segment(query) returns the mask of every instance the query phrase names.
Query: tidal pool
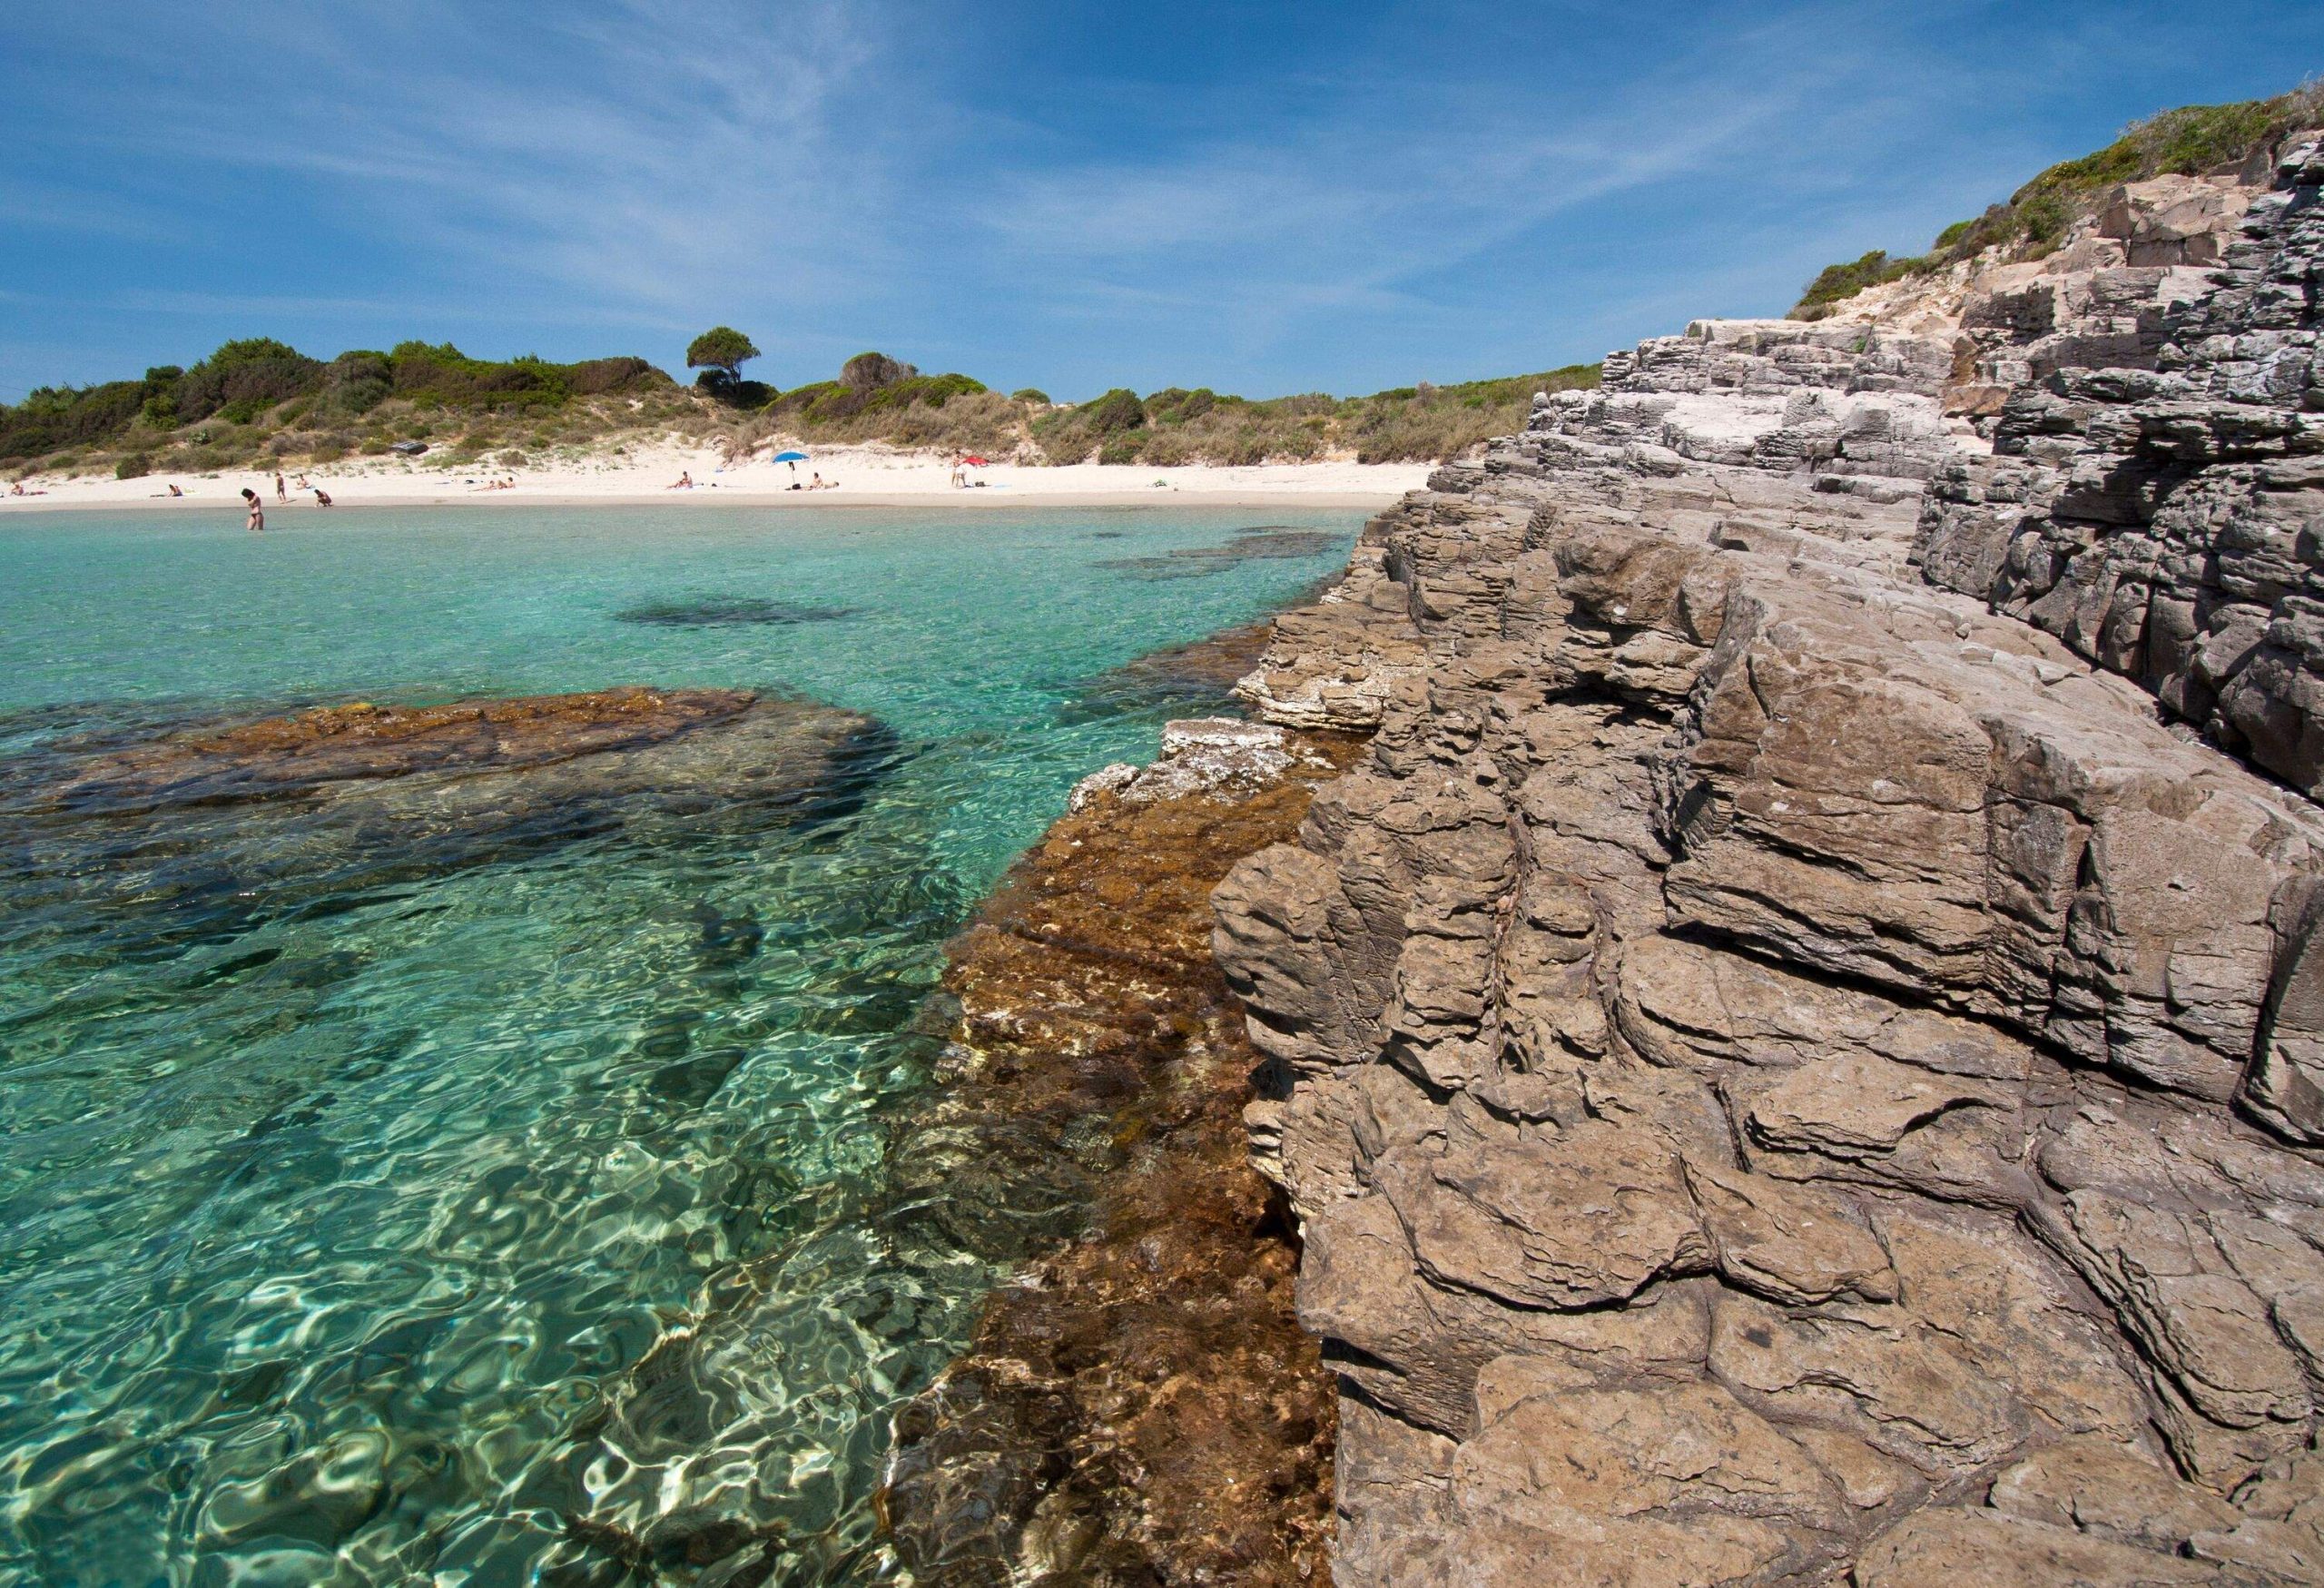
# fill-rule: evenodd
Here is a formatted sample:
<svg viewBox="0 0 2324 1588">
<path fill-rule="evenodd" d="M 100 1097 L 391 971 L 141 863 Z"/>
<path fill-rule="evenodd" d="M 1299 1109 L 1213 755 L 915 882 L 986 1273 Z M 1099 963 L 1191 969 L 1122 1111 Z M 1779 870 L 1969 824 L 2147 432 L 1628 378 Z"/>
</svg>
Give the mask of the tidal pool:
<svg viewBox="0 0 2324 1588">
<path fill-rule="evenodd" d="M 0 1581 L 81 1584 L 698 1582 L 868 1582 L 890 1572 L 872 1514 L 891 1408 L 946 1361 L 994 1276 L 886 1180 L 886 1146 L 928 1086 L 943 939 L 1096 765 L 1151 755 L 1160 719 L 1194 706 L 1183 688 L 1124 686 L 1115 668 L 1277 607 L 1341 563 L 1361 514 L 1266 512 L 1267 555 L 1217 556 L 1260 518 L 1216 510 L 536 509 L 502 507 L 300 513 L 254 537 L 227 510 L 0 518 Z M 855 714 L 811 780 L 768 775 L 785 742 L 704 741 L 635 776 L 527 803 L 399 793 L 318 813 L 261 800 L 93 811 L 49 796 L 93 761 L 200 725 L 356 700 L 418 704 L 635 686 L 752 690 Z"/>
</svg>

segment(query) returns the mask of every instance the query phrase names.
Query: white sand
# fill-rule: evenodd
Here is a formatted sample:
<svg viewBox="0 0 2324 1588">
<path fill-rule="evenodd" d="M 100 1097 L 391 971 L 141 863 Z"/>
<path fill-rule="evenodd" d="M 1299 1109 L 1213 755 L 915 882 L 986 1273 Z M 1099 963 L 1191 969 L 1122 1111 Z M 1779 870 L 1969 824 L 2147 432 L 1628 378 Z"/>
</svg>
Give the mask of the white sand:
<svg viewBox="0 0 2324 1588">
<path fill-rule="evenodd" d="M 337 507 L 459 503 L 551 505 L 726 502 L 762 506 L 1085 506 L 1149 502 L 1226 506 L 1383 507 L 1425 483 L 1428 464 L 1366 465 L 1345 461 L 1238 467 L 1024 466 L 1002 463 L 966 471 L 975 488 L 953 488 L 947 457 L 872 447 L 813 449 L 794 477 L 803 486 L 818 472 L 837 489 L 790 491 L 793 467 L 763 460 L 725 468 L 714 450 L 669 445 L 605 457 L 509 469 L 473 464 L 448 467 L 438 453 L 414 460 L 364 459 L 284 474 L 293 484 L 301 476 L 329 492 Z M 187 511 L 241 511 L 240 489 L 257 489 L 269 513 L 316 510 L 311 497 L 294 490 L 290 507 L 277 505 L 271 472 L 222 472 L 214 477 L 159 474 L 131 480 L 94 478 L 32 479 L 25 488 L 45 495 L 0 498 L 0 513 L 62 508 L 164 508 Z M 515 489 L 483 491 L 484 481 L 512 477 Z M 692 474 L 693 489 L 666 489 L 683 473 Z M 166 495 L 172 481 L 186 492 L 182 499 Z"/>
</svg>

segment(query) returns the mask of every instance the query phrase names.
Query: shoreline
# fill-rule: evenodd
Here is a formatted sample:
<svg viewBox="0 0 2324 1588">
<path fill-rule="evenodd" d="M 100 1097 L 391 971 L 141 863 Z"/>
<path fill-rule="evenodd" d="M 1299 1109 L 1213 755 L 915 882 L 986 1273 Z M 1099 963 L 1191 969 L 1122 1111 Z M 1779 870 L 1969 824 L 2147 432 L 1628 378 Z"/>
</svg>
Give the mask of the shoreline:
<svg viewBox="0 0 2324 1588">
<path fill-rule="evenodd" d="M 277 513 L 302 518 L 316 514 L 430 507 L 637 508 L 667 505 L 782 508 L 860 508 L 999 510 L 1012 507 L 1035 509 L 1170 506 L 1305 508 L 1324 509 L 1383 508 L 1393 505 L 1403 492 L 1223 488 L 1215 490 L 1062 491 L 1040 493 L 962 492 L 788 493 L 741 491 L 670 495 L 638 493 L 453 493 L 337 502 L 329 510 L 297 502 L 267 508 L 270 524 Z M 240 513 L 244 509 L 231 499 L 188 498 L 160 500 L 6 501 L 5 509 L 27 514 L 157 511 Z"/>
<path fill-rule="evenodd" d="M 584 459 L 546 467 L 501 468 L 478 460 L 455 476 L 439 467 L 373 461 L 304 470 L 304 476 L 333 495 L 332 512 L 372 507 L 524 506 L 556 508 L 724 505 L 765 508 L 825 507 L 903 508 L 1113 507 L 1173 502 L 1201 506 L 1384 509 L 1424 483 L 1436 464 L 1365 464 L 1353 461 L 1156 467 L 1087 464 L 1056 467 L 997 464 L 972 472 L 973 487 L 953 487 L 950 462 L 940 456 L 858 447 L 817 453 L 807 476 L 827 472 L 837 487 L 823 490 L 793 489 L 788 468 L 759 460 L 728 467 L 704 449 L 666 448 L 616 460 Z M 241 470 L 189 479 L 160 473 L 126 480 L 93 477 L 36 482 L 40 494 L 0 498 L 0 515 L 66 511 L 242 512 L 241 488 L 256 489 L 269 516 L 298 517 L 322 509 L 299 491 L 287 503 L 273 501 L 273 471 Z M 481 480 L 513 477 L 515 488 L 484 490 Z M 673 488 L 670 482 L 682 475 L 695 481 L 690 488 Z M 187 489 L 182 498 L 164 494 L 172 480 Z"/>
</svg>

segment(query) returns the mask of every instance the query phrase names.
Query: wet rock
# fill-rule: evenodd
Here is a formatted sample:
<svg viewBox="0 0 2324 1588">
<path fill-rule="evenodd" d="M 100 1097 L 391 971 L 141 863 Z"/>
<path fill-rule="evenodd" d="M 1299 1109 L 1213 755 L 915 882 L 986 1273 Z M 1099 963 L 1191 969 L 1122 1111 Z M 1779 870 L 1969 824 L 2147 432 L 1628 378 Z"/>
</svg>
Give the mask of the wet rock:
<svg viewBox="0 0 2324 1588">
<path fill-rule="evenodd" d="M 25 790 L 25 804 L 34 809 L 114 812 L 151 805 L 191 805 L 317 795 L 333 784 L 412 776 L 424 773 L 518 770 L 666 742 L 701 727 L 731 721 L 751 709 L 757 698 L 744 691 L 625 689 L 586 694 L 466 702 L 433 706 L 384 706 L 360 703 L 172 734 L 153 743 L 95 755 L 46 786 Z"/>
<path fill-rule="evenodd" d="M 898 1196 L 943 1209 L 958 1239 L 990 1260 L 1025 1266 L 991 1297 L 965 1355 L 898 1416 L 886 1504 L 900 1556 L 923 1584 L 1225 1583 L 1322 1583 L 1334 1413 L 1329 1376 L 1293 1313 L 1295 1254 L 1272 1189 L 1248 1167 L 1241 1110 L 1261 1066 L 1207 950 L 1207 893 L 1233 861 L 1295 830 L 1315 782 L 1345 764 L 1354 745 L 1218 719 L 1170 725 L 1160 760 L 1114 782 L 1092 781 L 954 943 L 946 985 L 960 1004 L 940 1102 L 897 1143 Z"/>
<path fill-rule="evenodd" d="M 57 746 L 12 759 L 0 772 L 0 807 L 11 817 L 23 906 L 88 912 L 92 931 L 119 931 L 107 902 L 127 897 L 167 908 L 139 912 L 142 928 L 180 935 L 232 933 L 317 893 L 341 894 L 529 854 L 579 839 L 803 821 L 844 809 L 881 771 L 890 745 L 883 729 L 858 714 L 736 691 L 632 689 L 413 707 L 356 704 L 256 720 L 200 723 L 118 744 Z M 752 924 L 704 926 L 706 953 L 748 956 Z"/>
<path fill-rule="evenodd" d="M 1155 556 L 1111 559 L 1095 565 L 1147 580 L 1169 580 L 1204 577 L 1249 560 L 1299 559 L 1337 549 L 1344 542 L 1340 536 L 1328 532 L 1278 526 L 1260 526 L 1236 531 L 1230 539 L 1219 546 L 1183 548 Z"/>
</svg>

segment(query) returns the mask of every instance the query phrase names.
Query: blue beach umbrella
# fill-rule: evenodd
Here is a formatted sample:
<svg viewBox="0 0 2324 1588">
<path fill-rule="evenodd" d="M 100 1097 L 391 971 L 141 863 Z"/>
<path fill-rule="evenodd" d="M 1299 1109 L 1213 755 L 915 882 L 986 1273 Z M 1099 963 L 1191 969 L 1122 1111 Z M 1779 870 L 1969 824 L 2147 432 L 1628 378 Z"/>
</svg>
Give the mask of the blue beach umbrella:
<svg viewBox="0 0 2324 1588">
<path fill-rule="evenodd" d="M 771 461 L 779 462 L 793 462 L 808 460 L 808 454 L 795 450 L 788 450 L 773 456 Z"/>
</svg>

